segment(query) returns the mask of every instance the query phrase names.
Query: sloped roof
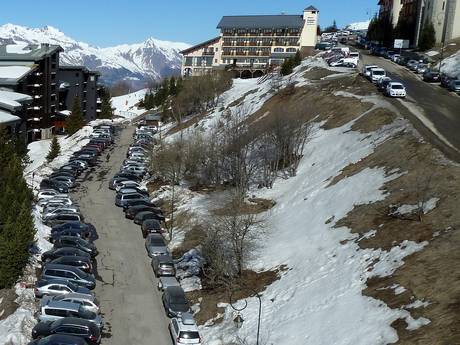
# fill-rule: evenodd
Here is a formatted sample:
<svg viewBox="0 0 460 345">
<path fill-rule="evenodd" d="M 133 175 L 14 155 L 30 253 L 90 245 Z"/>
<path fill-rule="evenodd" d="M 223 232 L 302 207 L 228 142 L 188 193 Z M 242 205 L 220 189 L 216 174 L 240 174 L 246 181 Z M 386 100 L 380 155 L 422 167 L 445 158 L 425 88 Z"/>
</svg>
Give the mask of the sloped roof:
<svg viewBox="0 0 460 345">
<path fill-rule="evenodd" d="M 34 65 L 0 65 L 0 85 L 13 85 L 30 73 L 38 66 Z"/>
<path fill-rule="evenodd" d="M 258 28 L 262 29 L 281 28 L 302 28 L 304 24 L 304 20 L 302 15 L 247 15 L 245 16 L 224 16 L 221 20 L 217 26 L 218 29 L 237 28 L 235 29 L 254 29 Z"/>
<path fill-rule="evenodd" d="M 59 45 L 41 44 L 24 44 L 20 45 L 0 45 L 0 61 L 4 60 L 13 61 L 37 61 L 56 52 L 64 51 Z"/>
<path fill-rule="evenodd" d="M 9 112 L 8 111 L 4 111 L 0 109 L 0 123 L 3 124 L 15 122 L 22 120 L 17 116 L 13 115 Z"/>
<path fill-rule="evenodd" d="M 220 38 L 220 36 L 218 36 L 206 41 L 200 43 L 188 48 L 179 52 L 182 54 L 186 54 L 190 52 L 212 44 L 218 42 Z"/>
<path fill-rule="evenodd" d="M 4 90 L 0 90 L 0 108 L 8 110 L 13 111 L 18 108 L 21 108 L 23 102 L 27 102 L 32 101 L 32 97 L 28 95 L 10 91 Z"/>
<path fill-rule="evenodd" d="M 306 10 L 303 11 L 320 11 L 318 9 L 313 6 L 310 6 L 304 9 Z"/>
</svg>

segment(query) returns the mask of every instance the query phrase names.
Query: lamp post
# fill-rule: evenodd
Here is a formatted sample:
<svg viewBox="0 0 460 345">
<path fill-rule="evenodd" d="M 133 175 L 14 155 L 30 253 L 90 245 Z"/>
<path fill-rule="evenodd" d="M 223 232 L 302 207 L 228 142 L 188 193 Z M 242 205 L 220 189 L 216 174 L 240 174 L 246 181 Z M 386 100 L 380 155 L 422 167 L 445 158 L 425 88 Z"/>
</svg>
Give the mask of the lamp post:
<svg viewBox="0 0 460 345">
<path fill-rule="evenodd" d="M 230 305 L 237 313 L 236 317 L 233 320 L 233 321 L 238 329 L 242 327 L 244 320 L 241 314 L 242 310 L 246 309 L 247 305 L 248 305 L 247 300 L 244 300 L 244 305 L 239 308 L 233 304 L 233 297 L 234 291 L 232 291 L 230 295 Z M 254 296 L 258 298 L 259 304 L 258 315 L 257 336 L 256 345 L 259 345 L 260 324 L 261 322 L 261 310 L 262 306 L 261 301 L 261 295 L 253 289 L 251 288 L 246 288 L 253 292 L 253 296 L 249 296 L 252 297 Z"/>
</svg>

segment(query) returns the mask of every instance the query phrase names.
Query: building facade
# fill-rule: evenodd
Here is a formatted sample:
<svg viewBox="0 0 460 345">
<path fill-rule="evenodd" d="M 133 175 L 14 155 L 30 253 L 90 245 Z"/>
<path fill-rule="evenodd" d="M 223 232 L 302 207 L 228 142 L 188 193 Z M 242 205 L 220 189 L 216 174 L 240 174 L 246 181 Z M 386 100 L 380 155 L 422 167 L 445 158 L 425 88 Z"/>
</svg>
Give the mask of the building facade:
<svg viewBox="0 0 460 345">
<path fill-rule="evenodd" d="M 304 10 L 303 15 L 258 15 L 236 16 L 224 16 L 216 27 L 220 30 L 220 36 L 190 48 L 181 52 L 183 56 L 182 75 L 186 76 L 201 75 L 210 71 L 224 68 L 233 70 L 237 76 L 244 78 L 257 77 L 261 76 L 271 67 L 281 65 L 287 57 L 292 57 L 298 50 L 305 56 L 312 53 L 317 42 L 317 32 L 319 11 L 315 7 L 311 6 Z"/>
<path fill-rule="evenodd" d="M 14 92 L 4 90 L 0 90 L 0 130 L 6 130 L 6 133 L 19 138 L 24 142 L 26 142 L 27 136 L 27 109 L 33 100 L 31 96 Z"/>
<path fill-rule="evenodd" d="M 91 121 L 96 119 L 100 110 L 101 103 L 100 92 L 100 88 L 98 84 L 100 73 L 95 71 L 91 71 L 83 66 L 61 66 L 59 69 L 59 93 L 60 97 L 59 108 L 60 113 L 65 110 L 71 110 L 76 97 L 79 97 L 81 109 L 87 122 Z"/>
<path fill-rule="evenodd" d="M 436 34 L 436 42 L 439 43 L 460 37 L 460 0 L 425 0 L 423 4 L 423 10 L 422 25 L 428 21 L 432 21 Z"/>
<path fill-rule="evenodd" d="M 380 0 L 378 4 L 379 6 L 379 14 L 380 18 L 389 18 L 392 24 L 393 28 L 398 24 L 399 17 L 401 10 L 403 6 L 401 0 Z"/>
<path fill-rule="evenodd" d="M 57 74 L 59 67 L 59 54 L 63 49 L 59 46 L 46 44 L 36 45 L 33 44 L 29 45 L 6 45 L 0 46 L 0 88 L 28 95 L 34 99 L 27 109 L 27 136 L 29 142 L 34 140 L 50 138 L 52 134 L 53 124 L 53 120 L 58 110 L 59 100 L 57 85 Z"/>
</svg>

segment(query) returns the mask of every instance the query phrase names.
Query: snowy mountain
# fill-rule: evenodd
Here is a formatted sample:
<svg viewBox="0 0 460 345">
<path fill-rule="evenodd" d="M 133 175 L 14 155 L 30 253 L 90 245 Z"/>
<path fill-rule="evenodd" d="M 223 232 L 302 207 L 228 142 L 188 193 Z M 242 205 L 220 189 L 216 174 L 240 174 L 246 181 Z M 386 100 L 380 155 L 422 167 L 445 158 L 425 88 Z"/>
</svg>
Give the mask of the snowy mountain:
<svg viewBox="0 0 460 345">
<path fill-rule="evenodd" d="M 370 22 L 370 20 L 366 20 L 368 21 L 358 22 L 352 23 L 346 26 L 346 29 L 353 30 L 367 30 L 369 26 Z"/>
<path fill-rule="evenodd" d="M 10 24 L 0 25 L 0 44 L 6 44 L 46 43 L 59 45 L 65 50 L 61 55 L 61 65 L 84 65 L 89 68 L 100 71 L 104 82 L 111 84 L 120 80 L 125 80 L 140 86 L 149 80 L 157 80 L 168 75 L 177 74 L 180 69 L 181 60 L 180 51 L 190 46 L 184 43 L 164 41 L 150 38 L 141 43 L 120 45 L 115 47 L 101 48 L 83 42 L 79 42 L 67 36 L 62 31 L 48 25 L 42 28 L 31 28 Z"/>
</svg>

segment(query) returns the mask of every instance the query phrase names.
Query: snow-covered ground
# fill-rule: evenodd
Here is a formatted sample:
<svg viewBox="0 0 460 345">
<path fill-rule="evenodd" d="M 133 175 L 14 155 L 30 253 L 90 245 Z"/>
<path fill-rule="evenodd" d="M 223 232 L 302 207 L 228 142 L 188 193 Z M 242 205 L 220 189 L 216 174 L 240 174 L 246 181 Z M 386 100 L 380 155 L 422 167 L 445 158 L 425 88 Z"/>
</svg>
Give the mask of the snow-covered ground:
<svg viewBox="0 0 460 345">
<path fill-rule="evenodd" d="M 348 165 L 359 161 L 372 153 L 377 146 L 408 125 L 404 120 L 400 119 L 372 134 L 355 132 L 351 128 L 355 120 L 339 128 L 328 130 L 321 129 L 319 123 L 313 139 L 307 146 L 296 177 L 285 180 L 276 180 L 273 189 L 252 190 L 249 194 L 276 201 L 276 206 L 270 210 L 262 247 L 250 265 L 255 271 L 264 271 L 287 265 L 288 269 L 281 274 L 281 278 L 268 287 L 262 296 L 262 312 L 261 335 L 262 343 L 282 345 L 298 344 L 327 345 L 377 345 L 397 342 L 397 333 L 390 325 L 396 318 L 404 318 L 408 324 L 408 329 L 415 329 L 431 322 L 423 318 L 415 320 L 408 311 L 412 306 L 399 310 L 390 309 L 383 302 L 362 295 L 367 279 L 373 276 L 389 276 L 404 263 L 404 257 L 422 249 L 427 243 L 404 242 L 388 251 L 367 249 L 363 251 L 355 241 L 358 237 L 345 228 L 334 229 L 335 224 L 358 205 L 376 202 L 386 197 L 383 187 L 385 183 L 400 176 L 400 172 L 394 171 L 387 174 L 384 167 L 368 168 L 352 176 L 344 178 L 334 185 L 329 186 L 330 181 Z M 223 113 L 222 109 L 246 94 L 245 101 L 240 105 L 232 105 L 231 110 L 242 108 L 247 116 L 260 109 L 265 101 L 272 96 L 270 80 L 258 85 L 257 80 L 235 80 L 233 87 L 222 96 L 221 104 L 207 117 L 199 122 L 199 126 L 205 131 L 218 122 Z M 244 324 L 238 331 L 233 325 L 234 311 L 227 305 L 222 323 L 213 326 L 212 322 L 200 328 L 206 345 L 224 345 L 236 340 L 236 336 L 254 344 L 257 327 L 258 303 L 256 298 L 249 298 L 247 308 L 243 311 Z M 305 70 L 314 67 L 328 68 L 320 60 L 312 59 L 303 62 L 289 78 L 284 78 L 283 85 L 293 81 L 299 86 L 309 84 L 301 77 Z M 202 195 L 190 199 L 180 208 L 200 213 L 210 204 Z M 360 97 L 381 107 L 378 97 Z M 379 229 L 369 229 L 370 237 Z M 396 287 L 395 293 L 403 291 L 404 287 Z M 430 210 L 436 206 L 436 202 L 430 202 Z M 351 93 L 336 95 L 354 97 Z"/>
<path fill-rule="evenodd" d="M 453 77 L 457 77 L 460 78 L 460 50 L 451 56 L 443 60 L 442 65 L 442 72 L 443 72 Z"/>
<path fill-rule="evenodd" d="M 346 26 L 345 28 L 349 30 L 367 30 L 369 26 L 370 22 L 370 20 L 365 21 L 352 23 Z"/>
<path fill-rule="evenodd" d="M 139 102 L 139 101 L 143 100 L 148 89 L 143 89 L 138 91 L 124 95 L 112 98 L 112 105 L 115 109 L 114 114 L 125 118 L 130 119 L 139 115 L 143 114 L 146 110 L 143 108 L 139 108 L 136 106 Z"/>
</svg>

